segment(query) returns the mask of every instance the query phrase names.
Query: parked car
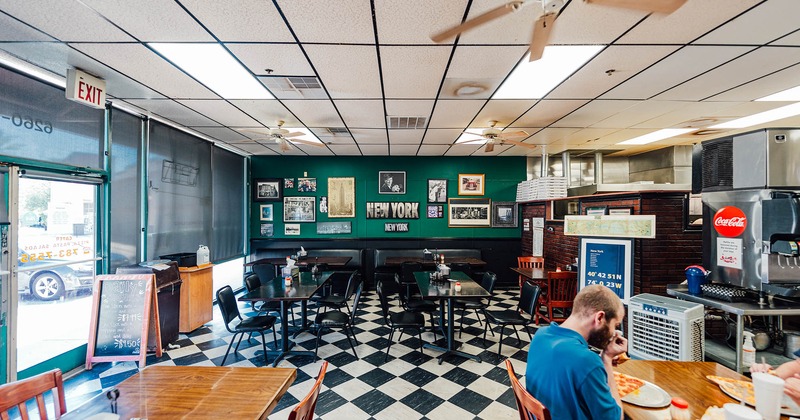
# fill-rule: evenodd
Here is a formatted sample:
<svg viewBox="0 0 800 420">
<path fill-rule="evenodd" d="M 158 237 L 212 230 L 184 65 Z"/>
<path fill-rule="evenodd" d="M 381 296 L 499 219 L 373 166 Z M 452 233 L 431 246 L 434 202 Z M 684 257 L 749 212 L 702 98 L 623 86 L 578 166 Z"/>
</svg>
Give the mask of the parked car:
<svg viewBox="0 0 800 420">
<path fill-rule="evenodd" d="M 89 290 L 93 287 L 94 271 L 94 262 L 92 261 L 48 268 L 36 269 L 38 267 L 45 266 L 68 261 L 57 259 L 41 259 L 33 261 L 34 257 L 22 250 L 19 254 L 18 265 L 19 269 L 18 280 L 18 289 L 20 293 L 28 293 L 37 300 L 48 301 L 56 300 L 64 296 L 66 292 L 82 290 Z"/>
</svg>

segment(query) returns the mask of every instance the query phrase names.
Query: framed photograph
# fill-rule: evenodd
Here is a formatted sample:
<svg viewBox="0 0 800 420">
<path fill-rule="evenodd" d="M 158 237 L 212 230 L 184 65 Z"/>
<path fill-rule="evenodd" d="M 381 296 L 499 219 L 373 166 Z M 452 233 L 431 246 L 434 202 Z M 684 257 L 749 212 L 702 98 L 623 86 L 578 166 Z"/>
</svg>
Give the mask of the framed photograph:
<svg viewBox="0 0 800 420">
<path fill-rule="evenodd" d="M 289 236 L 295 236 L 300 235 L 300 225 L 298 224 L 285 224 L 284 226 L 285 230 L 284 231 L 284 235 Z"/>
<path fill-rule="evenodd" d="M 491 212 L 491 200 L 487 198 L 450 198 L 448 201 L 449 205 L 448 218 L 448 227 L 491 227 L 491 222 L 490 214 Z"/>
<path fill-rule="evenodd" d="M 608 209 L 608 214 L 611 215 L 631 215 L 633 210 L 632 207 L 612 207 Z"/>
<path fill-rule="evenodd" d="M 317 192 L 317 183 L 316 178 L 297 178 L 298 188 L 298 192 Z"/>
<path fill-rule="evenodd" d="M 518 208 L 516 202 L 504 201 L 496 201 L 492 203 L 492 227 L 518 227 Z"/>
<path fill-rule="evenodd" d="M 306 197 L 293 196 L 289 197 L 284 197 L 284 213 L 283 222 L 315 222 L 315 216 L 316 212 L 315 203 L 315 197 Z"/>
<path fill-rule="evenodd" d="M 323 235 L 330 234 L 350 234 L 352 231 L 352 226 L 350 221 L 336 221 L 334 222 L 320 222 L 316 224 L 316 228 L 317 234 Z"/>
<path fill-rule="evenodd" d="M 253 179 L 253 191 L 252 193 L 253 201 L 257 202 L 270 201 L 278 201 L 282 198 L 281 179 L 277 178 L 262 178 L 262 179 Z"/>
<path fill-rule="evenodd" d="M 273 221 L 273 205 L 271 204 L 263 204 L 261 205 L 260 206 L 260 220 L 263 221 Z"/>
<path fill-rule="evenodd" d="M 447 179 L 428 179 L 427 190 L 428 202 L 433 203 L 447 203 Z"/>
<path fill-rule="evenodd" d="M 328 218 L 348 218 L 355 217 L 355 177 L 341 177 L 339 178 L 328 178 Z"/>
<path fill-rule="evenodd" d="M 320 196 L 319 208 L 319 212 L 322 213 L 328 213 L 328 201 L 327 196 L 322 196 L 321 198 Z"/>
<path fill-rule="evenodd" d="M 294 187 L 294 178 L 284 178 L 284 188 L 289 189 L 293 189 Z"/>
<path fill-rule="evenodd" d="M 458 195 L 484 195 L 485 189 L 485 174 L 458 174 Z"/>
<path fill-rule="evenodd" d="M 262 223 L 260 226 L 260 233 L 262 237 L 272 237 L 274 232 L 273 228 L 273 224 Z"/>
<path fill-rule="evenodd" d="M 379 171 L 379 194 L 406 194 L 406 171 Z"/>
<path fill-rule="evenodd" d="M 585 212 L 586 210 L 586 215 L 591 216 L 599 216 L 606 215 L 607 210 L 607 206 L 593 206 L 589 207 L 586 207 Z"/>
<path fill-rule="evenodd" d="M 427 208 L 427 218 L 443 218 L 443 205 L 428 205 Z"/>
</svg>

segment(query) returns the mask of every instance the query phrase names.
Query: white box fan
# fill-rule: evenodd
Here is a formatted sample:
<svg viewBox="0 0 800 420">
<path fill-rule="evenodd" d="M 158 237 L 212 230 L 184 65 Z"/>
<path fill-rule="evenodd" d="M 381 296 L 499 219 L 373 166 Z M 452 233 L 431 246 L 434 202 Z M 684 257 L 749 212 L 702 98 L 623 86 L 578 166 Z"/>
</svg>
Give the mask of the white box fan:
<svg viewBox="0 0 800 420">
<path fill-rule="evenodd" d="M 631 358 L 653 360 L 703 361 L 704 355 L 704 305 L 651 294 L 640 294 L 630 298 L 628 313 L 629 354 Z"/>
</svg>

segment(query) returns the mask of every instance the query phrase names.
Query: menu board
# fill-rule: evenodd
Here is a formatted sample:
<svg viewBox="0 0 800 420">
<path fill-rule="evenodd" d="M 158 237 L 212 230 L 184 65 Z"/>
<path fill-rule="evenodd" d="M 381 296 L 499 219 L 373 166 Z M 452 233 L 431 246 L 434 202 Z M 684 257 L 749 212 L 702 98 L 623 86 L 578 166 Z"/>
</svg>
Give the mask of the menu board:
<svg viewBox="0 0 800 420">
<path fill-rule="evenodd" d="M 156 339 L 156 353 L 160 358 L 161 348 L 157 306 L 154 301 L 154 274 L 132 275 L 111 275 L 97 276 L 94 288 L 92 318 L 86 364 L 87 369 L 91 369 L 92 362 L 133 360 L 140 362 L 140 368 L 144 367 L 148 335 L 152 334 Z"/>
<path fill-rule="evenodd" d="M 614 291 L 626 306 L 630 298 L 633 286 L 632 262 L 633 258 L 633 239 L 588 238 L 580 237 L 579 256 L 580 267 L 579 272 L 579 285 L 581 289 L 587 285 L 598 284 L 604 285 Z"/>
</svg>

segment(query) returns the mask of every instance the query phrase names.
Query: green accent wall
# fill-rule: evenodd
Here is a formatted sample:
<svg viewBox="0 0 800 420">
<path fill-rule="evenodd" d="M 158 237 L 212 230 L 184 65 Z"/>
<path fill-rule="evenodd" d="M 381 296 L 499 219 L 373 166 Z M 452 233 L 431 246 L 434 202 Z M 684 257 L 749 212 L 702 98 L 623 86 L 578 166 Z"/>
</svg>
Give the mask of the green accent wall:
<svg viewBox="0 0 800 420">
<path fill-rule="evenodd" d="M 427 218 L 427 179 L 448 178 L 448 198 L 488 198 L 493 201 L 515 201 L 517 184 L 526 179 L 526 157 L 305 157 L 283 156 L 252 156 L 251 161 L 251 179 L 262 178 L 294 178 L 295 184 L 293 189 L 282 189 L 283 196 L 315 196 L 316 222 L 347 221 L 352 222 L 352 233 L 337 235 L 317 235 L 315 223 L 301 223 L 300 236 L 284 236 L 283 201 L 251 202 L 250 239 L 265 239 L 260 233 L 260 223 L 269 223 L 273 224 L 273 239 L 322 238 L 328 239 L 343 238 L 353 239 L 368 238 L 418 238 L 423 237 L 462 238 L 520 238 L 521 228 L 491 228 L 487 227 L 465 228 L 448 228 L 448 204 L 443 204 L 443 218 Z M 319 198 L 328 194 L 328 177 L 355 177 L 356 193 L 356 218 L 328 218 L 327 213 L 319 213 Z M 420 219 L 366 219 L 366 202 L 408 202 L 419 203 Z M 406 194 L 379 194 L 379 171 L 406 171 Z M 485 194 L 481 196 L 458 196 L 457 180 L 459 174 L 485 174 Z M 297 192 L 297 177 L 317 178 L 317 192 Z M 409 232 L 384 232 L 384 224 L 388 223 L 408 222 Z M 273 222 L 260 221 L 260 205 L 273 203 Z"/>
</svg>

